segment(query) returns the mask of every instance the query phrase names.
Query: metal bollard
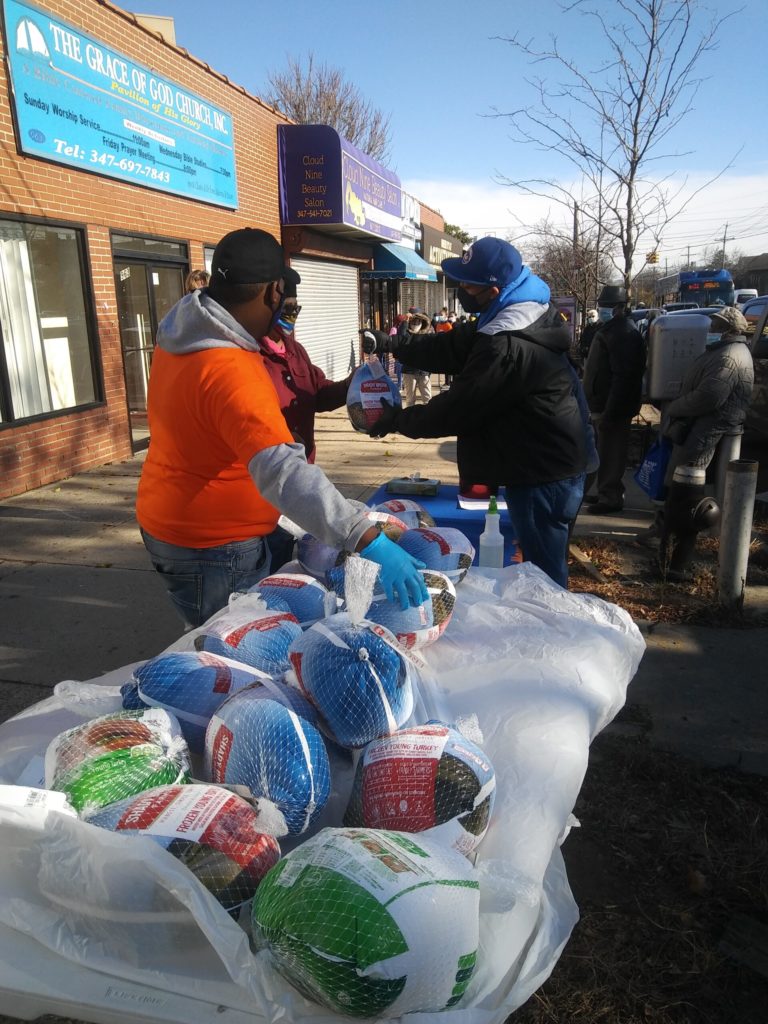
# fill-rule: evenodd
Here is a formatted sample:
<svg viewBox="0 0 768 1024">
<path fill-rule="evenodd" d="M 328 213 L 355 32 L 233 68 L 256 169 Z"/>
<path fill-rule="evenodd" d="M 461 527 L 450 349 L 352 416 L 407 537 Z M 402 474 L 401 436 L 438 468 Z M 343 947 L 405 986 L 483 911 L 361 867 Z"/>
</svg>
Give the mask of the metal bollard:
<svg viewBox="0 0 768 1024">
<path fill-rule="evenodd" d="M 718 444 L 715 459 L 715 498 L 721 509 L 723 509 L 727 470 L 732 461 L 740 460 L 743 427 L 738 427 L 734 432 L 723 435 Z"/>
<path fill-rule="evenodd" d="M 718 561 L 718 598 L 721 605 L 741 610 L 743 605 L 750 545 L 759 463 L 753 460 L 735 460 L 730 463 L 727 469 Z"/>
</svg>

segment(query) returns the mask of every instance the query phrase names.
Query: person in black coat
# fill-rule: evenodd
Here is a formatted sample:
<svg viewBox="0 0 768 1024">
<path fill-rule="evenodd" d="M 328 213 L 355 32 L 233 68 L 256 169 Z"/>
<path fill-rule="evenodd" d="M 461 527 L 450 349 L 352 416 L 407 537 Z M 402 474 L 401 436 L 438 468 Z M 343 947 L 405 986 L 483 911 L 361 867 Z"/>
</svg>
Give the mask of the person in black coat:
<svg viewBox="0 0 768 1024">
<path fill-rule="evenodd" d="M 393 339 L 380 332 L 365 331 L 363 345 L 365 352 L 393 351 L 402 362 L 434 372 L 452 375 L 452 384 L 425 405 L 405 409 L 389 408 L 369 433 L 376 437 L 395 431 L 412 438 L 456 436 L 459 477 L 467 484 L 504 484 L 507 506 L 525 560 L 533 562 L 563 587 L 567 586 L 567 550 L 569 526 L 581 503 L 587 461 L 584 429 L 567 356 L 571 337 L 557 308 L 549 302 L 549 287 L 523 264 L 519 252 L 507 241 L 488 237 L 474 242 L 462 257 L 443 260 L 442 268 L 447 277 L 460 283 L 459 298 L 463 308 L 479 318 L 440 334 Z"/>
<path fill-rule="evenodd" d="M 646 361 L 645 342 L 628 313 L 625 289 L 615 286 L 605 286 L 598 302 L 601 309 L 612 309 L 610 317 L 596 332 L 591 343 L 584 372 L 583 385 L 597 437 L 597 447 L 600 463 L 596 476 L 597 494 L 584 500 L 590 513 L 601 514 L 622 511 L 624 503 L 623 475 L 626 467 L 631 422 L 640 410 L 642 399 L 642 382 Z M 595 478 L 587 480 L 587 490 Z"/>
</svg>

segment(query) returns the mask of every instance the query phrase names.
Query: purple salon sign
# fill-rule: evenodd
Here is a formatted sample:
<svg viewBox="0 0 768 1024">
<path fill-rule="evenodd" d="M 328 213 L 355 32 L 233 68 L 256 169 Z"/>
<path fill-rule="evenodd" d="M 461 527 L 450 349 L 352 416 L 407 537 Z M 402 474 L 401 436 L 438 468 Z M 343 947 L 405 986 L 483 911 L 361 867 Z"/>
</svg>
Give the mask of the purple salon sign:
<svg viewBox="0 0 768 1024">
<path fill-rule="evenodd" d="M 346 225 L 377 237 L 400 242 L 402 221 L 400 180 L 396 175 L 361 152 L 327 125 L 279 125 L 278 132 L 281 222 L 285 226 Z"/>
</svg>

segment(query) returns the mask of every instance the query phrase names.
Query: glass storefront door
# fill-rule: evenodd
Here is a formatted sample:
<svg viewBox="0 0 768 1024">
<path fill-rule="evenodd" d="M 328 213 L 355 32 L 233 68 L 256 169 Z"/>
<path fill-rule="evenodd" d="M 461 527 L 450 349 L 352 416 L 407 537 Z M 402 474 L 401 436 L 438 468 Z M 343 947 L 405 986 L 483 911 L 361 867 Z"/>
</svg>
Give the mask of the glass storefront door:
<svg viewBox="0 0 768 1024">
<path fill-rule="evenodd" d="M 146 411 L 147 387 L 158 324 L 183 294 L 186 265 L 167 264 L 116 257 L 114 263 L 119 325 L 123 355 L 128 402 L 134 450 L 146 446 L 148 439 Z"/>
</svg>

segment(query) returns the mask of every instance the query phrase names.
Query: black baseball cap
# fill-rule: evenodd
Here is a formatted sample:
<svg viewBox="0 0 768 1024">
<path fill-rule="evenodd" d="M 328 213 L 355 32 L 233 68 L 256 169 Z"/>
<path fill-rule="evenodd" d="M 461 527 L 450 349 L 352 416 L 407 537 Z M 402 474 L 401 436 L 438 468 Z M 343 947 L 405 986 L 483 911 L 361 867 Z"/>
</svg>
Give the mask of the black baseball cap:
<svg viewBox="0 0 768 1024">
<path fill-rule="evenodd" d="M 284 293 L 284 298 L 296 298 L 297 294 L 297 285 L 302 281 L 299 273 L 288 266 L 283 267 Z"/>
<path fill-rule="evenodd" d="M 218 282 L 235 285 L 254 284 L 261 284 L 279 280 L 284 276 L 285 261 L 281 245 L 270 233 L 258 228 L 243 228 L 231 232 L 224 236 L 215 247 L 212 262 L 212 279 Z"/>
</svg>

